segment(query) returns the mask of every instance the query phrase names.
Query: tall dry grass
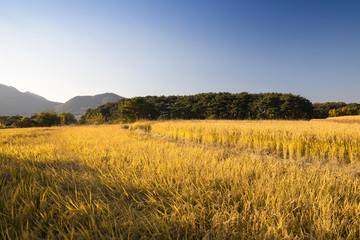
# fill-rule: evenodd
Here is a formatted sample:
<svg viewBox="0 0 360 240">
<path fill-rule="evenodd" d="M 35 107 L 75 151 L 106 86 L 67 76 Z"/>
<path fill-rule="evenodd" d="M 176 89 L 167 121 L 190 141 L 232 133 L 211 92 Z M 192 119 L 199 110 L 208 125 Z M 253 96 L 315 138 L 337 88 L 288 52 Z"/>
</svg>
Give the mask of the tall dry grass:
<svg viewBox="0 0 360 240">
<path fill-rule="evenodd" d="M 42 129 L 0 130 L 0 237 L 4 239 L 212 239 L 360 239 L 360 176 L 341 169 L 335 169 L 309 164 L 294 164 L 272 155 L 265 155 L 246 150 L 240 151 L 230 145 L 221 147 L 167 139 L 141 130 L 127 130 L 115 125 L 109 126 L 69 127 Z M 215 133 L 227 134 L 231 125 L 238 131 L 240 123 L 232 122 L 210 122 L 193 121 L 187 122 L 152 123 L 151 133 L 160 129 L 181 128 L 186 133 L 192 130 L 195 136 L 203 129 L 203 142 L 210 139 L 207 126 L 214 125 Z M 277 132 L 272 134 L 269 126 L 266 130 L 275 140 Z M 353 131 L 344 132 L 352 136 Z M 257 128 L 253 126 L 244 132 Z M 288 129 L 288 134 L 295 134 Z M 257 140 L 256 131 L 252 130 Z"/>
<path fill-rule="evenodd" d="M 271 153 L 275 153 L 282 158 L 287 159 L 305 158 L 311 162 L 316 161 L 324 162 L 331 161 L 336 161 L 340 163 L 360 162 L 360 125 L 356 124 L 350 125 L 338 123 L 322 121 L 282 121 L 278 120 L 274 121 L 238 121 L 222 120 L 220 121 L 176 121 L 154 122 L 151 127 L 153 133 L 169 136 L 176 139 L 186 139 L 198 143 L 213 144 L 223 146 L 229 146 L 241 148 L 261 149 Z"/>
</svg>

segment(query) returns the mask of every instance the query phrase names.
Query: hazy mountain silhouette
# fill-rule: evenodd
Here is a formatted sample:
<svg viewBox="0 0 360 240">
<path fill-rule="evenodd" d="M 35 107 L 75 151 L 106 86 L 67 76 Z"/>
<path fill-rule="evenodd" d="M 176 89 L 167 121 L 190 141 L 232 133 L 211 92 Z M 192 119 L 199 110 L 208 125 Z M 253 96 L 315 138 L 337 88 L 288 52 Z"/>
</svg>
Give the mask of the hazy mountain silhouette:
<svg viewBox="0 0 360 240">
<path fill-rule="evenodd" d="M 112 93 L 106 93 L 93 96 L 77 96 L 64 103 L 54 102 L 50 101 L 43 97 L 33 93 L 29 92 L 21 92 L 13 87 L 0 84 L 0 116 L 8 116 L 15 115 L 30 116 L 31 114 L 52 109 L 59 113 L 62 112 L 71 112 L 74 116 L 79 117 L 85 113 L 88 108 L 95 108 L 106 103 L 110 102 L 114 102 L 118 100 L 124 98 Z"/>
<path fill-rule="evenodd" d="M 109 102 L 114 102 L 120 99 L 121 99 L 125 98 L 113 93 L 103 93 L 105 94 L 101 94 L 93 96 L 77 96 L 64 103 L 59 105 L 55 107 L 55 111 L 59 113 L 62 112 L 68 112 L 72 113 L 75 117 L 79 117 L 85 113 L 88 108 L 96 108 L 99 106 Z"/>
<path fill-rule="evenodd" d="M 28 91 L 26 92 L 24 92 L 24 93 L 34 97 L 40 100 L 44 100 L 49 101 L 47 99 L 39 95 L 32 93 Z"/>
<path fill-rule="evenodd" d="M 23 93 L 16 89 L 16 88 L 0 84 L 0 115 L 19 115 L 28 116 L 35 112 L 46 111 L 52 108 L 53 109 L 61 103 L 50 101 L 38 95 L 28 92 Z"/>
</svg>

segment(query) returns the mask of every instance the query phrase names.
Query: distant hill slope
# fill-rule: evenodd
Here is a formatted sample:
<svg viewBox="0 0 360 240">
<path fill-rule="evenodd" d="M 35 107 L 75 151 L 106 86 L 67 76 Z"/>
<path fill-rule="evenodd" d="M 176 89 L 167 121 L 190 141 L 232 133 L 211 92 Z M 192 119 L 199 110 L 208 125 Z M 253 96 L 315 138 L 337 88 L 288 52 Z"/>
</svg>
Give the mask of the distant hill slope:
<svg viewBox="0 0 360 240">
<path fill-rule="evenodd" d="M 109 102 L 114 102 L 120 99 L 121 99 L 125 98 L 113 93 L 103 93 L 105 94 L 101 94 L 93 96 L 77 96 L 64 103 L 57 106 L 56 105 L 55 111 L 59 113 L 62 112 L 69 112 L 73 114 L 77 118 L 81 116 L 85 113 L 88 108 L 96 108 L 101 105 L 105 104 Z"/>
<path fill-rule="evenodd" d="M 26 92 L 24 92 L 24 93 L 36 98 L 42 100 L 47 100 L 47 99 L 39 95 L 32 93 L 28 91 Z"/>
<path fill-rule="evenodd" d="M 38 95 L 28 92 L 23 93 L 16 89 L 16 88 L 0 84 L 0 115 L 4 116 L 7 115 L 17 115 L 28 116 L 35 112 L 46 111 L 50 109 L 54 109 L 58 105 L 62 103 L 54 102 L 50 101 Z"/>
</svg>

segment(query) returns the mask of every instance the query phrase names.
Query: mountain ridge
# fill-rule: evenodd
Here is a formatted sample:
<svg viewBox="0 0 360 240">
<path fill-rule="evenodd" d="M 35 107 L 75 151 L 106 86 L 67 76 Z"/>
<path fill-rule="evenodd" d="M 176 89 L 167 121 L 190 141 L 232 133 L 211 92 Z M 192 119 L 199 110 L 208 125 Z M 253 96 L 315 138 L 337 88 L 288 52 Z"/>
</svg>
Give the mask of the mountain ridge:
<svg viewBox="0 0 360 240">
<path fill-rule="evenodd" d="M 42 99 L 38 95 L 26 93 L 21 92 L 14 87 L 3 85 L 5 84 L 0 84 L 0 115 L 21 115 L 25 116 L 30 115 L 35 112 L 46 111 L 62 103 L 54 102 L 50 101 L 44 98 Z"/>
<path fill-rule="evenodd" d="M 70 99 L 64 103 L 56 102 L 51 101 L 37 94 L 29 92 L 30 91 L 22 92 L 14 87 L 0 84 L 0 116 L 9 116 L 16 115 L 29 116 L 37 112 L 53 110 L 58 113 L 63 112 L 68 112 L 72 113 L 75 117 L 79 117 L 85 113 L 88 108 L 95 108 L 108 102 L 113 102 L 125 98 L 116 94 L 107 92 L 95 95 L 76 96 Z"/>
</svg>

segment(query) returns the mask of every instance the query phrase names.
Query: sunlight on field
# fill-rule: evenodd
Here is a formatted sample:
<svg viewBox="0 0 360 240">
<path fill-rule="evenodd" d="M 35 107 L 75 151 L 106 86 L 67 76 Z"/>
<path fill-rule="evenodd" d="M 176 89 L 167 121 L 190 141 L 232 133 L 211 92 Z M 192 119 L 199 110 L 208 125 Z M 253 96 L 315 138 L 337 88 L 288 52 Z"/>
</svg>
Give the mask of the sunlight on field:
<svg viewBox="0 0 360 240">
<path fill-rule="evenodd" d="M 356 115 L 352 116 L 346 116 L 334 117 L 330 117 L 326 119 L 326 121 L 330 121 L 344 123 L 360 123 L 360 115 Z"/>
<path fill-rule="evenodd" d="M 199 143 L 207 143 L 237 147 L 262 149 L 276 154 L 281 157 L 286 159 L 305 158 L 310 161 L 320 161 L 324 162 L 331 161 L 343 162 L 344 163 L 360 161 L 360 125 L 346 125 L 329 122 L 291 121 L 233 121 L 229 120 L 215 121 L 203 121 L 172 121 L 160 122 L 152 124 L 152 132 L 172 137 L 178 139 L 185 139 Z"/>
<path fill-rule="evenodd" d="M 358 125 L 293 121 L 168 121 L 160 122 L 136 123 L 127 130 L 122 125 L 19 129 L 0 129 L 0 235 L 2 239 L 35 239 L 39 238 L 62 239 L 133 239 L 145 238 L 162 239 L 319 239 L 360 239 L 360 174 L 356 170 L 360 163 L 359 158 L 360 129 Z"/>
</svg>

